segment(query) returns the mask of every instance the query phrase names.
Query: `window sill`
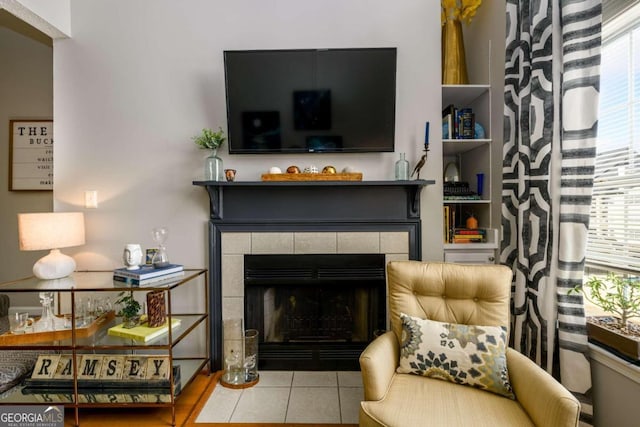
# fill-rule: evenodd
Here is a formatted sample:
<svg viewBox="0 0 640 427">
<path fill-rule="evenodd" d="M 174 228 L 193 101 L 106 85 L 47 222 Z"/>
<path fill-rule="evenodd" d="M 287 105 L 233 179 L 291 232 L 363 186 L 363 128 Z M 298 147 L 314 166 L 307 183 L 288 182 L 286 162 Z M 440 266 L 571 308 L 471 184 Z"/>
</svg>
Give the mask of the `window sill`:
<svg viewBox="0 0 640 427">
<path fill-rule="evenodd" d="M 640 385 L 640 367 L 634 365 L 627 361 L 616 356 L 610 352 L 594 344 L 589 344 L 590 354 L 591 360 L 597 362 L 609 368 L 632 381 Z"/>
</svg>

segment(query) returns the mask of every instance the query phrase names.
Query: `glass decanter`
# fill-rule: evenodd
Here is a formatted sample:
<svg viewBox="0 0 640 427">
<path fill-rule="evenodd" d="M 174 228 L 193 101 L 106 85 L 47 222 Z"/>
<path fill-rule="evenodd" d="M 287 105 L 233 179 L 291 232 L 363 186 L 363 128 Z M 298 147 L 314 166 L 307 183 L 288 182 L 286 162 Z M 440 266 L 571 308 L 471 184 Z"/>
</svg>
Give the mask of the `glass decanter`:
<svg viewBox="0 0 640 427">
<path fill-rule="evenodd" d="M 39 320 L 34 323 L 34 331 L 38 332 L 47 331 L 53 331 L 59 329 L 63 329 L 63 320 L 54 316 L 52 306 L 54 299 L 54 292 L 39 292 L 39 298 L 42 305 L 42 314 Z"/>
<path fill-rule="evenodd" d="M 152 236 L 154 241 L 157 245 L 157 249 L 155 253 L 152 258 L 152 263 L 155 268 L 160 268 L 165 267 L 169 265 L 169 261 L 167 253 L 164 244 L 168 236 L 168 229 L 165 227 L 156 227 L 152 229 Z"/>
</svg>

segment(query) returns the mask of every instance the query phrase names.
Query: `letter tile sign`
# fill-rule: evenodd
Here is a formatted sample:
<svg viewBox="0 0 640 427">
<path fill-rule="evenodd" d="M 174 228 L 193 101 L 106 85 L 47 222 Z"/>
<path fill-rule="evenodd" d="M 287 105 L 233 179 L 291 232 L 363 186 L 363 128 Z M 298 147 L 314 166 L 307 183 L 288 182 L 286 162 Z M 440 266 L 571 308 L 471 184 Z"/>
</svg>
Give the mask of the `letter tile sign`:
<svg viewBox="0 0 640 427">
<path fill-rule="evenodd" d="M 106 355 L 94 354 L 78 355 L 77 380 L 84 380 L 83 384 L 88 385 L 93 382 L 97 385 L 102 386 L 106 384 L 113 385 L 139 385 L 167 387 L 170 376 L 170 360 L 168 356 L 143 355 L 122 355 L 110 354 Z M 58 381 L 64 380 L 68 381 L 73 379 L 72 357 L 68 354 L 59 355 L 47 354 L 39 356 L 29 381 L 29 385 L 50 385 Z M 173 374 L 177 377 L 178 371 Z"/>
<path fill-rule="evenodd" d="M 13 191 L 20 190 L 53 190 L 53 120 L 10 120 L 10 152 L 9 175 L 9 190 Z"/>
</svg>

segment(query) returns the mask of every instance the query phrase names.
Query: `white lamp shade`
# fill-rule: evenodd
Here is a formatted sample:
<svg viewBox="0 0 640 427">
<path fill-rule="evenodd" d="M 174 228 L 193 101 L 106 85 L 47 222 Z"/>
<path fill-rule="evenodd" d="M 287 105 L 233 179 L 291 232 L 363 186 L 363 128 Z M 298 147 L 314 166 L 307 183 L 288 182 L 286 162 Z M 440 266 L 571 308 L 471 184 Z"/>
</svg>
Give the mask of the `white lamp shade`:
<svg viewBox="0 0 640 427">
<path fill-rule="evenodd" d="M 54 213 L 32 213 L 18 214 L 19 243 L 20 249 L 26 251 L 51 249 L 83 245 L 85 240 L 84 214 L 81 212 L 56 212 Z"/>
<path fill-rule="evenodd" d="M 33 267 L 33 274 L 40 279 L 57 279 L 65 277 L 72 273 L 76 267 L 75 261 L 71 257 L 61 253 L 58 248 L 82 245 L 85 241 L 84 215 L 80 212 L 62 212 L 58 213 L 36 213 L 18 214 L 19 248 L 25 251 L 51 249 L 50 253 L 36 262 Z"/>
</svg>

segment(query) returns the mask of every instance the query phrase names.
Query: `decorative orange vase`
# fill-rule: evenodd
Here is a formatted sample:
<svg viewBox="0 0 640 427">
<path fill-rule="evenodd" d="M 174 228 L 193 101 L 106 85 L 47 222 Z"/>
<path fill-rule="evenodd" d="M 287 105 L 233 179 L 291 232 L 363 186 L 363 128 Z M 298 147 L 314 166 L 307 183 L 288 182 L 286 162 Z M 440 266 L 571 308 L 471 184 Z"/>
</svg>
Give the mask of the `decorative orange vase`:
<svg viewBox="0 0 640 427">
<path fill-rule="evenodd" d="M 448 85 L 465 84 L 469 83 L 466 64 L 462 26 L 460 20 L 456 19 L 447 19 L 442 27 L 442 83 Z"/>
<path fill-rule="evenodd" d="M 466 220 L 466 228 L 471 229 L 477 229 L 478 227 L 478 222 L 476 218 L 472 215 Z"/>
</svg>

